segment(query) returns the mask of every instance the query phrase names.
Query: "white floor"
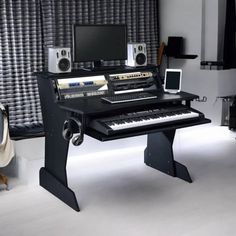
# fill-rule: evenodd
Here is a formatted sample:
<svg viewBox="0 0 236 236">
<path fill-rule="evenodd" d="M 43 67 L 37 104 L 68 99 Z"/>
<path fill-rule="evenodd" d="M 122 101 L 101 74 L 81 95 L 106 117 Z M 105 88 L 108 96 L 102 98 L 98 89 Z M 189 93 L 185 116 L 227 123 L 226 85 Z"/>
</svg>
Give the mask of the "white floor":
<svg viewBox="0 0 236 236">
<path fill-rule="evenodd" d="M 52 236 L 77 235 L 87 236 L 99 235 L 103 236 L 107 235 L 164 236 L 227 236 L 235 235 L 236 209 L 236 134 L 229 131 L 224 127 L 217 127 L 205 125 L 182 130 L 177 133 L 174 145 L 175 159 L 187 166 L 193 179 L 192 185 L 181 180 L 167 176 L 143 164 L 143 150 L 145 145 L 134 150 L 129 150 L 109 152 L 95 156 L 71 157 L 68 162 L 68 171 L 70 187 L 75 191 L 82 212 L 76 212 L 37 185 L 28 186 L 16 185 L 9 191 L 0 191 L 0 236 Z"/>
</svg>

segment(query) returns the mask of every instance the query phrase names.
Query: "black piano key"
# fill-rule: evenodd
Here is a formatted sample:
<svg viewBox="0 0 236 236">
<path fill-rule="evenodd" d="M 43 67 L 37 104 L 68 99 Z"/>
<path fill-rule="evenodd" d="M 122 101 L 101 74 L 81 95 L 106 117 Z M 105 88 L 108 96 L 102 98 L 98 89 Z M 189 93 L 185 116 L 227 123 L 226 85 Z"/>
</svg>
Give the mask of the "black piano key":
<svg viewBox="0 0 236 236">
<path fill-rule="evenodd" d="M 131 123 L 130 119 L 126 119 L 128 118 L 122 120 L 126 123 Z"/>
<path fill-rule="evenodd" d="M 143 117 L 143 120 L 149 120 L 151 119 L 147 116 Z"/>
</svg>

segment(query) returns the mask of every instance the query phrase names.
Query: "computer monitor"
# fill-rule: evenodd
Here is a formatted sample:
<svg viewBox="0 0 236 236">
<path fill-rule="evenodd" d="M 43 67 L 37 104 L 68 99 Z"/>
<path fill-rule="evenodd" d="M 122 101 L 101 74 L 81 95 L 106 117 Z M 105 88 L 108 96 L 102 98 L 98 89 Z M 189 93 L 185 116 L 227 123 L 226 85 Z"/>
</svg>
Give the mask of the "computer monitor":
<svg viewBox="0 0 236 236">
<path fill-rule="evenodd" d="M 111 24 L 103 25 L 84 25 L 75 24 L 73 27 L 73 58 L 74 62 L 93 62 L 94 66 L 102 66 L 102 61 L 121 60 L 127 60 L 127 29 L 126 25 L 122 24 L 118 25 L 109 25 Z"/>
</svg>

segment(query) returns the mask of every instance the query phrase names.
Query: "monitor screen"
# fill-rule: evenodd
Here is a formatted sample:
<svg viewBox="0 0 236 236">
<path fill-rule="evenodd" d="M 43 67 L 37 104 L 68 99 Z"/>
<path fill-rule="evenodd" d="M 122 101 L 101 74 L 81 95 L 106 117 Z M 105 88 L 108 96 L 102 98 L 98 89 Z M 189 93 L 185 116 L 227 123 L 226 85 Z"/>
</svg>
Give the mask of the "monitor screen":
<svg viewBox="0 0 236 236">
<path fill-rule="evenodd" d="M 77 25 L 77 24 L 73 26 L 73 54 L 74 62 L 94 62 L 116 60 L 127 60 L 127 40 L 126 25 Z"/>
</svg>

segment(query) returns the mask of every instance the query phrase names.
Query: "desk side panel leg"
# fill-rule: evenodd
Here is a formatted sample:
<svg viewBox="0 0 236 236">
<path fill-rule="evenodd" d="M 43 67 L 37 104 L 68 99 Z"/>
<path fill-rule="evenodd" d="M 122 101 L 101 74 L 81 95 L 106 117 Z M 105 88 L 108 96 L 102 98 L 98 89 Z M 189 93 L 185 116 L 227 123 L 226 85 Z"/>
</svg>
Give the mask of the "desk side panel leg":
<svg viewBox="0 0 236 236">
<path fill-rule="evenodd" d="M 40 173 L 40 185 L 75 210 L 80 211 L 77 201 L 76 197 L 73 191 L 68 187 L 67 172 L 66 170 L 69 141 L 64 140 L 62 136 L 62 127 L 64 120 L 62 113 L 60 117 L 59 115 L 54 121 L 54 124 L 51 124 L 51 129 L 46 130 L 45 145 L 45 167 L 41 168 Z"/>
<path fill-rule="evenodd" d="M 144 156 L 144 160 L 145 164 L 164 173 L 174 177 L 177 177 L 190 183 L 192 182 L 191 178 L 187 169 L 185 166 L 179 163 L 174 160 L 173 149 L 173 143 L 175 134 L 175 130 L 169 130 L 171 131 L 159 132 L 161 133 L 148 134 L 147 144 L 147 148 L 145 150 Z"/>
<path fill-rule="evenodd" d="M 38 78 L 38 82 L 40 94 L 41 107 L 43 116 L 44 129 L 45 133 L 45 166 L 41 168 L 40 173 L 40 185 L 72 208 L 77 211 L 80 211 L 77 201 L 76 197 L 74 193 L 68 186 L 66 166 L 67 164 L 67 158 L 69 145 L 69 141 L 65 140 L 62 135 L 62 130 L 64 121 L 68 118 L 69 114 L 58 107 L 53 96 L 54 90 L 50 79 Z"/>
</svg>

